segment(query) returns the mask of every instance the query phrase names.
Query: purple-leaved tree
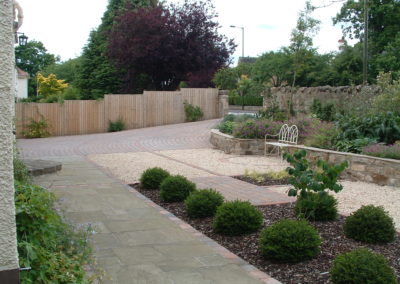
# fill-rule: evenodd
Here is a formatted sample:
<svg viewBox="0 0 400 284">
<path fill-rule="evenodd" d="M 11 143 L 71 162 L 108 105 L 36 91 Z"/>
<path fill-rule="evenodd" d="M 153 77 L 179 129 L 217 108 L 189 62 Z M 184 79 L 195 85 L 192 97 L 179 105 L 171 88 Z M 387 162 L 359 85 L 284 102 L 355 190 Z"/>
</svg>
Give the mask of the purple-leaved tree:
<svg viewBox="0 0 400 284">
<path fill-rule="evenodd" d="M 168 6 L 158 6 L 154 8 L 142 8 L 132 11 L 128 9 L 115 21 L 110 33 L 108 45 L 108 57 L 125 73 L 123 91 L 128 92 L 138 92 L 144 89 L 151 90 L 175 90 L 181 81 L 187 81 L 189 86 L 196 87 L 211 87 L 211 80 L 215 71 L 229 63 L 231 55 L 236 47 L 233 41 L 218 33 L 219 24 L 215 20 L 217 15 L 212 4 L 209 0 L 202 1 L 186 0 L 182 5 L 172 4 Z"/>
</svg>

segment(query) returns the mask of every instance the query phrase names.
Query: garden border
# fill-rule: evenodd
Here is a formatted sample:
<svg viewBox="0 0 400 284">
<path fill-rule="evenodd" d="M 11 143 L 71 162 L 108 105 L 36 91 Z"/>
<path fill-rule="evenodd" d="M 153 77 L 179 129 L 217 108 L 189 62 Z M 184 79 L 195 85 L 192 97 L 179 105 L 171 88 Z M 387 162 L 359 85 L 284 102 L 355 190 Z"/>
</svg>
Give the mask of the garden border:
<svg viewBox="0 0 400 284">
<path fill-rule="evenodd" d="M 400 160 L 387 159 L 363 155 L 322 149 L 297 145 L 292 145 L 286 148 L 291 153 L 301 149 L 307 150 L 307 157 L 312 161 L 320 159 L 336 164 L 346 160 L 349 162 L 349 166 L 342 177 L 355 181 L 360 181 L 374 183 L 380 185 L 395 186 L 400 187 Z M 216 129 L 212 129 L 211 134 L 210 141 L 212 145 L 228 154 L 245 155 L 263 155 L 264 151 L 264 139 L 241 139 L 222 133 Z"/>
</svg>

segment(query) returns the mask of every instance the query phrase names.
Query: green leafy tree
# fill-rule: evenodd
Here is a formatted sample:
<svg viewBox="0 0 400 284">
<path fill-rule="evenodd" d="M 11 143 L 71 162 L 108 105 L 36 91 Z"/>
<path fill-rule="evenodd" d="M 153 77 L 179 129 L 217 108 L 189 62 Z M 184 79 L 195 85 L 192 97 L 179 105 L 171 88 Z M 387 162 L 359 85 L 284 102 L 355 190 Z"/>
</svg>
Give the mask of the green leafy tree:
<svg viewBox="0 0 400 284">
<path fill-rule="evenodd" d="M 26 45 L 22 46 L 17 46 L 15 49 L 16 65 L 21 69 L 27 72 L 30 76 L 28 87 L 28 96 L 36 96 L 36 88 L 37 84 L 36 79 L 36 75 L 38 72 L 43 70 L 47 67 L 54 64 L 60 60 L 58 56 L 48 53 L 42 42 L 33 40 L 26 43 Z"/>
<path fill-rule="evenodd" d="M 398 0 L 368 0 L 368 33 L 369 65 L 369 79 L 375 79 L 379 71 L 400 71 L 398 58 L 400 58 L 398 45 L 399 41 L 400 3 Z M 339 13 L 333 19 L 334 24 L 341 24 L 343 34 L 348 37 L 358 39 L 363 43 L 364 29 L 364 1 L 346 0 Z"/>
<path fill-rule="evenodd" d="M 81 61 L 81 57 L 77 57 L 77 58 L 67 60 L 67 61 L 62 62 L 53 64 L 46 67 L 41 73 L 45 76 L 47 76 L 51 74 L 55 74 L 57 78 L 61 79 L 70 84 L 75 85 L 76 83 L 77 78 L 77 74 Z"/>
<path fill-rule="evenodd" d="M 121 87 L 121 70 L 118 70 L 106 55 L 109 33 L 116 17 L 125 9 L 135 9 L 141 7 L 156 6 L 158 1 L 152 0 L 109 0 L 109 3 L 105 12 L 102 18 L 102 22 L 98 28 L 90 33 L 89 39 L 87 44 L 83 50 L 81 62 L 78 74 L 77 86 L 82 90 L 83 98 L 86 99 L 95 99 L 103 96 L 107 93 L 116 93 L 120 91 Z"/>
<path fill-rule="evenodd" d="M 314 8 L 308 0 L 306 3 L 305 9 L 300 12 L 299 17 L 297 21 L 296 28 L 292 30 L 290 41 L 291 43 L 287 49 L 287 51 L 291 54 L 292 58 L 292 71 L 293 77 L 292 82 L 292 86 L 296 86 L 296 78 L 302 74 L 305 70 L 305 66 L 308 59 L 314 52 L 313 43 L 312 37 L 319 31 L 319 27 L 320 21 L 315 19 L 311 17 L 311 13 L 313 12 Z"/>
<path fill-rule="evenodd" d="M 292 57 L 283 49 L 275 52 L 273 51 L 265 53 L 258 58 L 254 65 L 253 70 L 253 78 L 257 81 L 263 83 L 269 84 L 274 87 L 282 86 L 287 84 L 290 76 L 290 71 L 292 64 Z"/>
<path fill-rule="evenodd" d="M 359 43 L 353 47 L 348 45 L 344 45 L 339 53 L 333 58 L 332 62 L 332 66 L 335 74 L 334 85 L 357 85 L 362 83 L 363 79 L 362 69 L 363 63 L 362 54 L 362 45 Z"/>
</svg>

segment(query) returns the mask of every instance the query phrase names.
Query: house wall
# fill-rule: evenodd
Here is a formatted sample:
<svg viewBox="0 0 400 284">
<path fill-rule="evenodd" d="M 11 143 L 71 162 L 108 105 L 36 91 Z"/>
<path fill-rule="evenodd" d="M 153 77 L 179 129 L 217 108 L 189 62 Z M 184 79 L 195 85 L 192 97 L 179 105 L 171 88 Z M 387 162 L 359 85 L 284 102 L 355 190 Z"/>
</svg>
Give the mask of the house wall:
<svg viewBox="0 0 400 284">
<path fill-rule="evenodd" d="M 14 51 L 13 16 L 13 5 L 12 0 L 0 0 L 0 98 L 0 283 L 7 283 L 11 284 L 18 283 L 19 267 L 18 260 L 16 236 L 15 210 L 14 197 L 13 162 L 13 141 L 14 137 L 12 133 L 14 112 L 13 114 L 13 108 L 15 92 L 14 70 Z"/>
<path fill-rule="evenodd" d="M 28 79 L 26 78 L 18 78 L 17 81 L 17 92 L 16 96 L 18 99 L 27 98 L 28 98 Z"/>
</svg>

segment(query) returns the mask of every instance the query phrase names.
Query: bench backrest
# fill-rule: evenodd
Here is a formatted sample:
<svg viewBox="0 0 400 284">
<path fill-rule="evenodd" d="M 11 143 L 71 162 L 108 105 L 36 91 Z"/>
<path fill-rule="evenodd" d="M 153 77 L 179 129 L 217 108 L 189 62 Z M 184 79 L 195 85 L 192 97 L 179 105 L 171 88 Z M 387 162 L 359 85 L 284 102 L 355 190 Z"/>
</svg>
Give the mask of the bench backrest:
<svg viewBox="0 0 400 284">
<path fill-rule="evenodd" d="M 293 125 L 289 127 L 287 124 L 285 124 L 281 127 L 278 138 L 278 142 L 286 143 L 297 144 L 298 140 L 298 129 L 296 125 Z"/>
</svg>

